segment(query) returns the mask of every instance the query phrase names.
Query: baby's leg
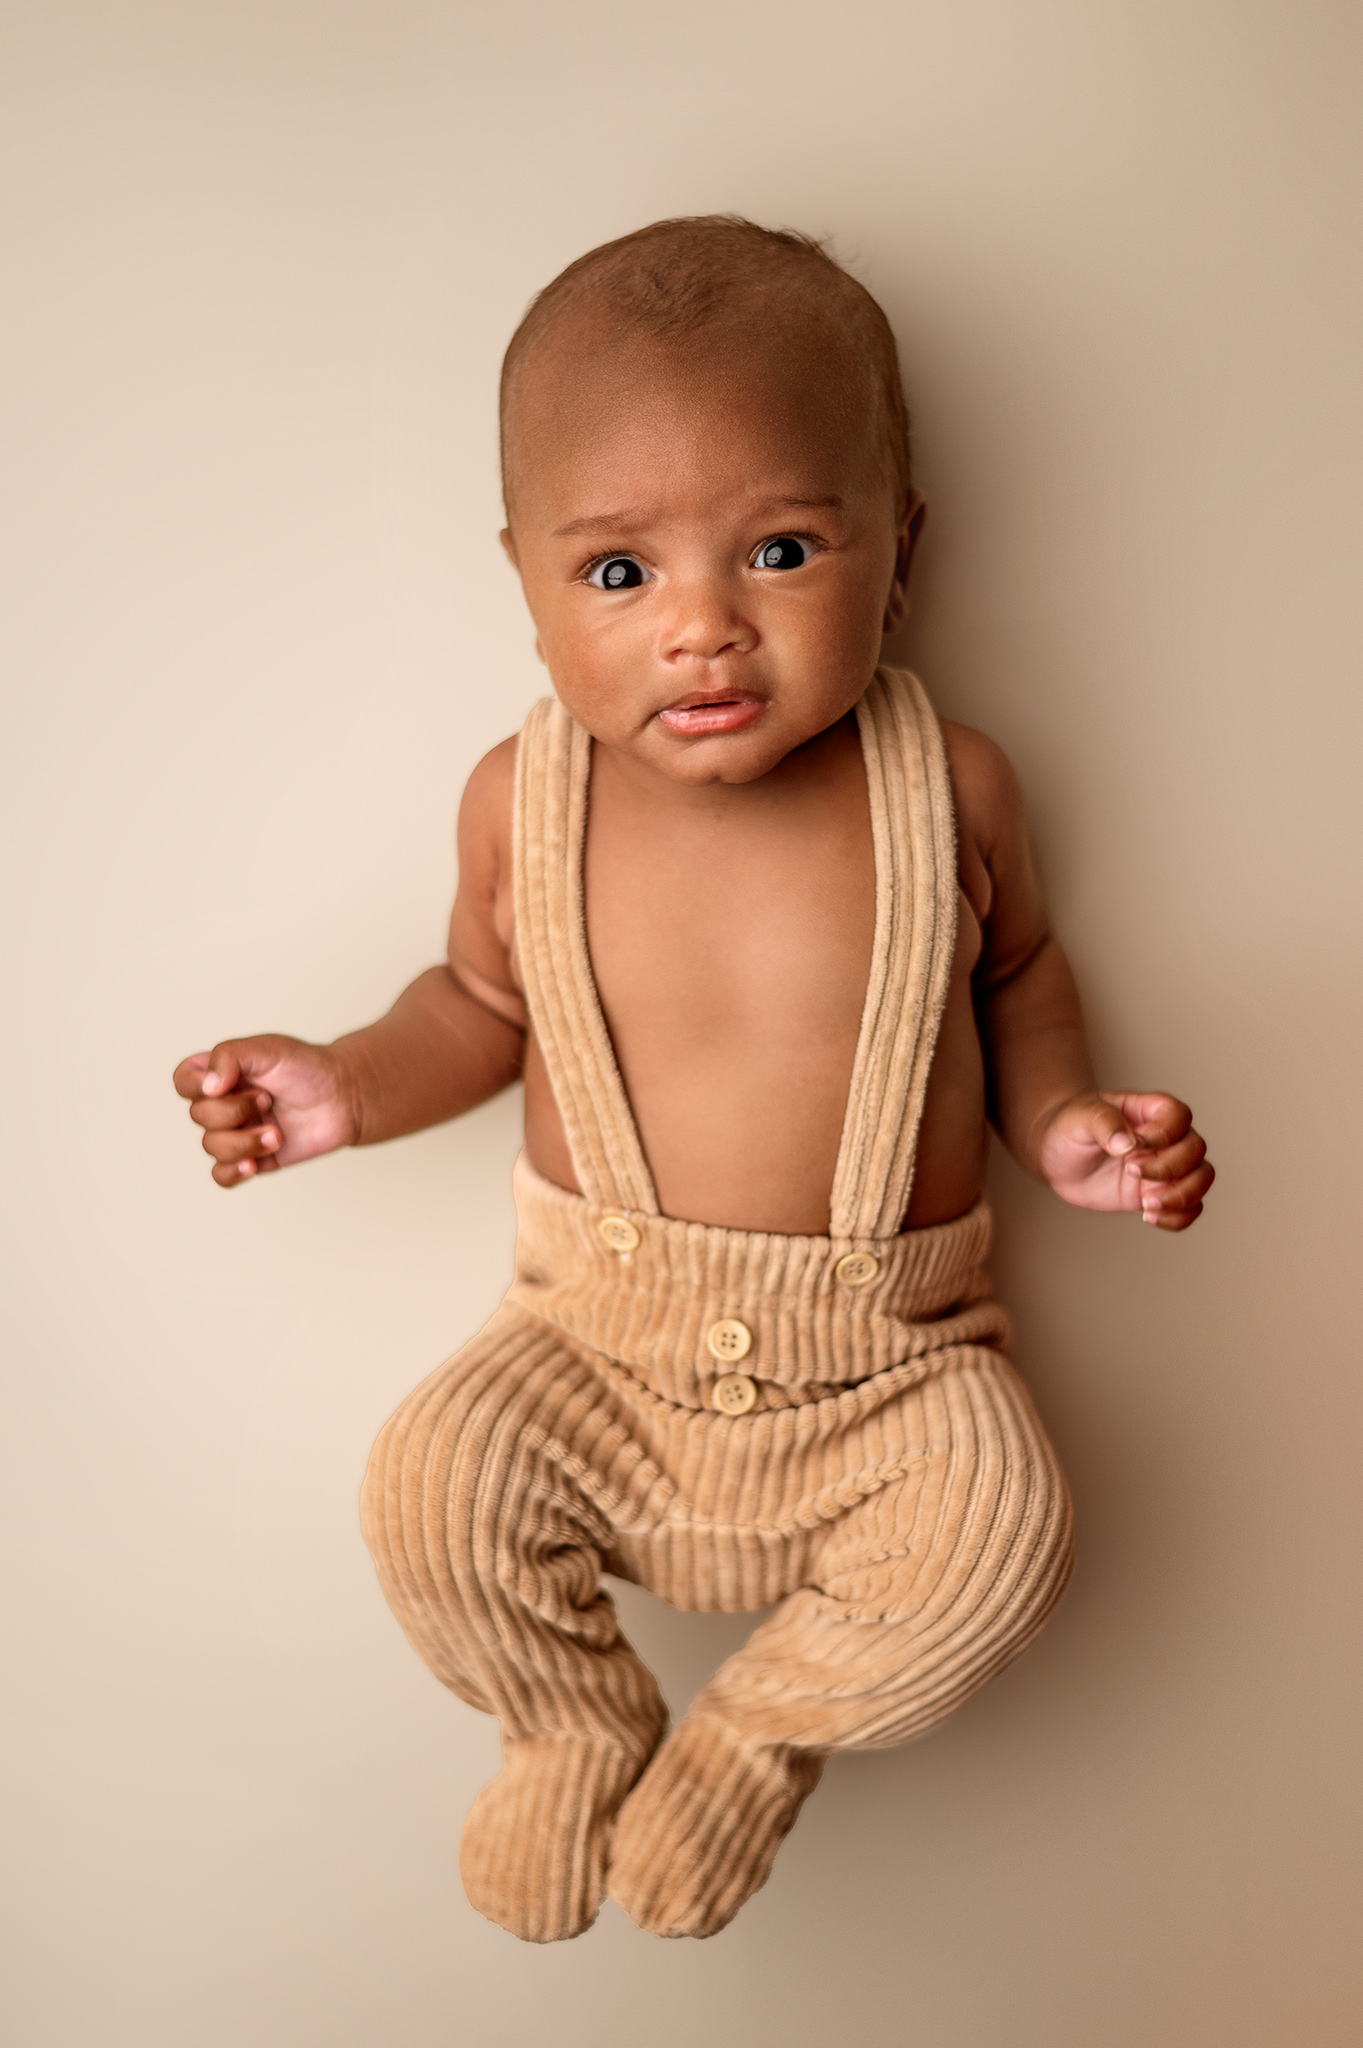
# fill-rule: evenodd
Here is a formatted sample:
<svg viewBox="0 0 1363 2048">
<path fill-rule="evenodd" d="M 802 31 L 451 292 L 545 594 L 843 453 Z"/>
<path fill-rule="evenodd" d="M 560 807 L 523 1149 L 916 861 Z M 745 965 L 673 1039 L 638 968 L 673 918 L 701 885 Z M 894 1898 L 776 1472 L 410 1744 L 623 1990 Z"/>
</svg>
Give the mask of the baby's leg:
<svg viewBox="0 0 1363 2048">
<path fill-rule="evenodd" d="M 474 1907 L 524 1939 L 550 1942 L 590 1926 L 602 1900 L 610 1822 L 659 1739 L 667 1714 L 655 1682 L 619 1632 L 613 1604 L 600 1586 L 601 1555 L 611 1547 L 610 1510 L 638 1493 L 648 1474 L 587 1365 L 554 1331 L 514 1310 L 502 1310 L 476 1339 L 414 1392 L 388 1423 L 375 1446 L 362 1498 L 365 1530 L 387 1598 L 414 1647 L 444 1684 L 503 1723 L 504 1769 L 476 1800 L 462 1838 L 461 1874 Z"/>
<path fill-rule="evenodd" d="M 718 1931 L 768 1876 L 776 1851 L 832 1751 L 899 1745 L 929 1730 L 1018 1654 L 1039 1630 L 1067 1583 L 1071 1561 L 1071 1516 L 1065 1482 L 1021 1384 L 1002 1358 L 974 1349 L 907 1395 L 908 1470 L 830 1525 L 810 1584 L 791 1595 L 719 1671 L 660 1750 L 621 1811 L 610 1875 L 610 1893 L 640 1925 L 656 1933 L 704 1935 Z"/>
</svg>

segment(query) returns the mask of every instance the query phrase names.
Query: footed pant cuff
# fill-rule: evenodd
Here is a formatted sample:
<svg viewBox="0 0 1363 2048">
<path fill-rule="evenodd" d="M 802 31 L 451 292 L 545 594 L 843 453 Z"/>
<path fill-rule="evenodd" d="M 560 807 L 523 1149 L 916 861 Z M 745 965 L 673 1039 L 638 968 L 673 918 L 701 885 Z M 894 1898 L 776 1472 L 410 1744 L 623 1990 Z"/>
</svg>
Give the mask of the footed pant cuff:
<svg viewBox="0 0 1363 2048">
<path fill-rule="evenodd" d="M 556 1734 L 512 1740 L 505 1743 L 503 1770 L 478 1796 L 468 1816 L 461 1843 L 460 1872 L 469 1901 L 484 1916 L 524 1940 L 544 1943 L 570 1938 L 584 1932 L 596 1919 L 604 1894 L 610 1830 L 616 1812 L 647 1759 L 594 1738 Z"/>
<path fill-rule="evenodd" d="M 777 1850 L 823 1771 L 823 1755 L 785 1745 L 761 1747 L 741 1738 L 727 1723 L 710 1714 L 691 1714 L 663 1744 L 620 1811 L 610 1871 L 610 1895 L 643 1930 L 665 1937 L 706 1937 L 722 1929 L 769 1876 Z"/>
</svg>

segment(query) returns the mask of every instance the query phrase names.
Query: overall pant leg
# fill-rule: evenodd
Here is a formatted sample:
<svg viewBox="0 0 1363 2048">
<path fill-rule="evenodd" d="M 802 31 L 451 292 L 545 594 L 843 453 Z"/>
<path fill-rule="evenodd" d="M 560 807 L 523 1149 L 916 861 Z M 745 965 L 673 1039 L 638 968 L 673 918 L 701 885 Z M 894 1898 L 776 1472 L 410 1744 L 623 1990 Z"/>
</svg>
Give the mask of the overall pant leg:
<svg viewBox="0 0 1363 2048">
<path fill-rule="evenodd" d="M 1028 1645 L 1063 1592 L 1072 1563 L 1071 1510 L 1063 1476 L 1019 1379 L 999 1354 L 972 1349 L 902 1397 L 907 1471 L 837 1518 L 819 1544 L 810 1582 L 790 1595 L 719 1670 L 658 1754 L 622 1811 L 611 1869 L 610 1892 L 639 1924 L 659 1934 L 712 1934 L 765 1881 L 780 1843 L 833 1751 L 898 1746 L 935 1726 Z"/>
<path fill-rule="evenodd" d="M 612 1513 L 636 1506 L 649 1471 L 588 1363 L 558 1332 L 514 1309 L 502 1309 L 473 1341 L 415 1391 L 387 1424 L 374 1449 L 362 1497 L 363 1525 L 387 1598 L 414 1647 L 443 1684 L 502 1722 L 505 1766 L 469 1813 L 460 1867 L 472 1904 L 524 1939 L 553 1941 L 589 1926 L 601 1903 L 610 1820 L 662 1735 L 667 1713 L 655 1681 L 627 1643 L 600 1582 L 602 1558 L 612 1547 Z"/>
</svg>

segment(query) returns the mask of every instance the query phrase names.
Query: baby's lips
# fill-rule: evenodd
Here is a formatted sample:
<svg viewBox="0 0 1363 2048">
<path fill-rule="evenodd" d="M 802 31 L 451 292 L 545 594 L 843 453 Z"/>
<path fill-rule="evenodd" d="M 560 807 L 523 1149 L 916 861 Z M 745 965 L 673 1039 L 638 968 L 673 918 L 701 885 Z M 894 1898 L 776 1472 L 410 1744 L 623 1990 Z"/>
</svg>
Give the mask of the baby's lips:
<svg viewBox="0 0 1363 2048">
<path fill-rule="evenodd" d="M 767 710 L 766 700 L 750 695 L 736 693 L 731 697 L 708 701 L 701 699 L 681 702 L 664 708 L 657 716 L 666 729 L 680 736 L 699 736 L 744 730 L 758 721 Z"/>
</svg>

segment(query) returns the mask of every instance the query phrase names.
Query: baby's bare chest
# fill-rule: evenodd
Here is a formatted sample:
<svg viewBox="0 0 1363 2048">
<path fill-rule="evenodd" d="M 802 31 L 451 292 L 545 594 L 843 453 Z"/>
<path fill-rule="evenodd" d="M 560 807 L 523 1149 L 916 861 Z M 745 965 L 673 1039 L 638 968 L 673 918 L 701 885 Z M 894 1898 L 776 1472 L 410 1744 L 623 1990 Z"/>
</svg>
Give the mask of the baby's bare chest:
<svg viewBox="0 0 1363 2048">
<path fill-rule="evenodd" d="M 601 1000 L 622 1060 L 660 1058 L 690 1066 L 719 1052 L 727 1062 L 815 1056 L 825 1063 L 843 1050 L 849 1070 L 865 998 L 875 924 L 875 876 L 869 822 L 850 807 L 811 818 L 795 811 L 747 820 L 682 820 L 639 834 L 607 813 L 588 833 L 585 868 L 586 917 L 591 960 Z"/>
<path fill-rule="evenodd" d="M 798 806 L 755 807 L 749 816 L 656 821 L 642 832 L 636 815 L 602 806 L 588 833 L 585 866 L 586 921 L 591 963 L 608 1029 L 664 1212 L 739 1227 L 805 1232 L 826 1229 L 829 1195 L 863 1011 L 875 926 L 875 864 L 863 798 L 862 807 L 826 806 L 802 817 Z"/>
</svg>

